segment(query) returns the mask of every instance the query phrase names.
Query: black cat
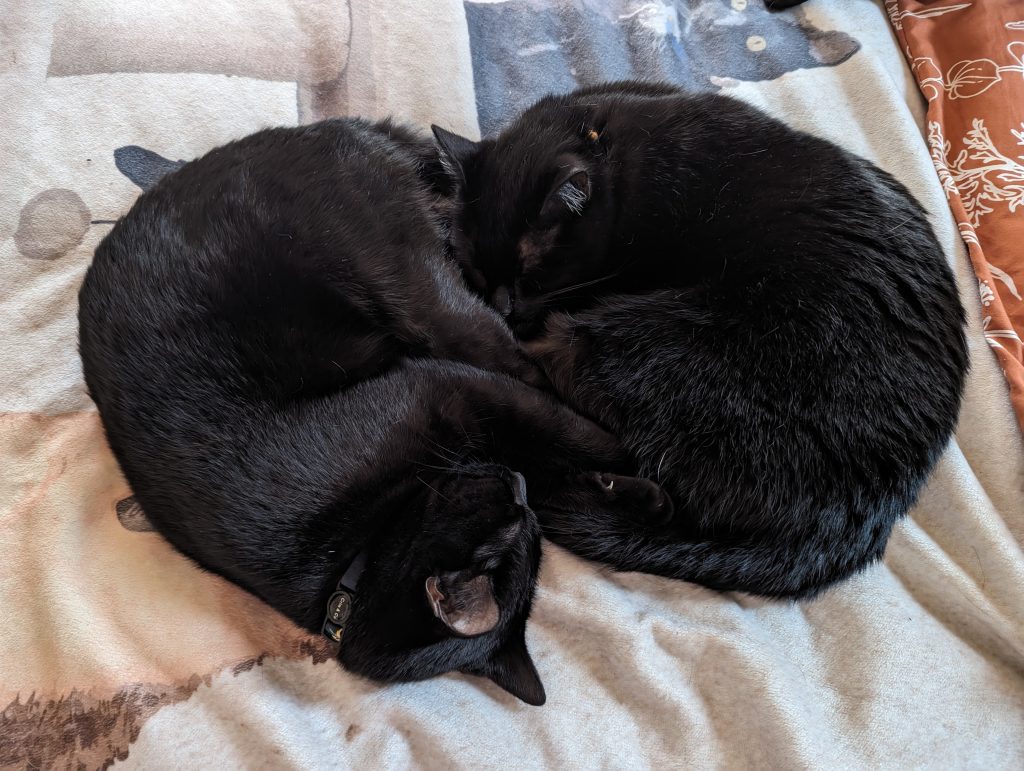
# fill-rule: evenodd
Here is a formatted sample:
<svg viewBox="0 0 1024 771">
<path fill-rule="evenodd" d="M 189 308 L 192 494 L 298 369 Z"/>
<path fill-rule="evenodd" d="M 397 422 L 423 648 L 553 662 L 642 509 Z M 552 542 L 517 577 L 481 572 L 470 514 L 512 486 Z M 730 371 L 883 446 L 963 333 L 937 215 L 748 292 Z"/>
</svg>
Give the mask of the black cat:
<svg viewBox="0 0 1024 771">
<path fill-rule="evenodd" d="M 623 569 L 647 571 L 716 587 L 782 596 L 807 596 L 879 559 L 894 524 L 909 509 L 955 426 L 968 361 L 956 285 L 921 207 L 892 176 L 828 142 L 794 130 L 740 102 L 717 94 L 687 95 L 670 86 L 625 82 L 544 98 L 497 137 L 477 143 L 434 129 L 463 185 L 463 258 L 467 277 L 509 320 L 566 401 L 608 426 L 641 461 L 641 471 L 663 484 L 676 503 L 675 520 L 664 527 L 638 527 L 617 517 L 538 513 L 549 537 L 581 554 Z"/>
<path fill-rule="evenodd" d="M 530 704 L 542 704 L 545 693 L 525 647 L 524 632 L 540 556 L 539 529 L 525 496 L 524 474 L 537 503 L 586 510 L 592 507 L 658 513 L 669 505 L 653 483 L 590 472 L 623 470 L 628 463 L 617 440 L 546 394 L 508 375 L 539 380 L 502 319 L 466 289 L 445 248 L 442 201 L 428 183 L 445 184 L 434 147 L 398 126 L 336 120 L 300 128 L 267 130 L 218 149 L 164 177 L 142 196 L 99 246 L 80 293 L 80 346 L 86 382 L 100 412 L 110 444 L 149 521 L 175 546 L 204 567 L 236 582 L 309 630 L 341 637 L 340 660 L 354 671 L 382 680 L 419 679 L 454 669 L 483 675 Z"/>
</svg>

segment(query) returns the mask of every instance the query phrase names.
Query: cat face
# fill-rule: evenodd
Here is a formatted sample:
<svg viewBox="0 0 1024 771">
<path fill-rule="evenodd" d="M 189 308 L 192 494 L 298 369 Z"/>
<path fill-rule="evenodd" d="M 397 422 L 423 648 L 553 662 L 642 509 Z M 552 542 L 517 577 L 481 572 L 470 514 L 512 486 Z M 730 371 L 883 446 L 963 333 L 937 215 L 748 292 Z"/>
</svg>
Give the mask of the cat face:
<svg viewBox="0 0 1024 771">
<path fill-rule="evenodd" d="M 482 466 L 421 480 L 425 491 L 415 514 L 376 549 L 371 563 L 360 580 L 357 601 L 340 647 L 340 660 L 348 669 L 381 681 L 417 680 L 452 671 L 484 676 L 527 703 L 537 705 L 545 701 L 543 686 L 527 651 L 524 636 L 540 559 L 540 535 L 536 518 L 527 504 L 523 477 L 499 466 Z"/>
<path fill-rule="evenodd" d="M 610 242 L 616 222 L 616 158 L 610 154 L 607 114 L 575 99 L 548 97 L 531 108 L 498 137 L 475 143 L 435 127 L 435 138 L 462 190 L 457 251 L 469 284 L 503 314 L 519 337 L 529 337 L 539 332 L 546 313 L 554 309 L 568 310 L 611 285 L 622 266 L 615 264 Z"/>
</svg>

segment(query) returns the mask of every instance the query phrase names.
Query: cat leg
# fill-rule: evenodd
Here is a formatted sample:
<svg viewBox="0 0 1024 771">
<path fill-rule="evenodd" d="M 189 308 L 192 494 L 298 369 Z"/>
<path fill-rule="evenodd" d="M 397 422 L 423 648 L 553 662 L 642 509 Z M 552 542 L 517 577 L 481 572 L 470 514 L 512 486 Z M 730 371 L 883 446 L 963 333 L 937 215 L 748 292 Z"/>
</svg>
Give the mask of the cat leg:
<svg viewBox="0 0 1024 771">
<path fill-rule="evenodd" d="M 647 479 L 601 472 L 584 472 L 566 479 L 548 480 L 537 490 L 528 487 L 528 500 L 543 521 L 556 522 L 551 513 L 558 511 L 563 526 L 582 525 L 598 511 L 607 518 L 631 522 L 641 526 L 662 526 L 672 519 L 674 512 L 673 499 L 656 483 Z"/>
<path fill-rule="evenodd" d="M 548 394 L 518 381 L 495 377 L 480 386 L 485 393 L 479 402 L 487 406 L 480 417 L 492 440 L 493 452 L 507 465 L 518 470 L 572 470 L 579 471 L 596 469 L 613 473 L 629 473 L 635 462 L 617 438 L 595 422 L 581 415 Z"/>
<path fill-rule="evenodd" d="M 643 295 L 624 295 L 608 298 L 592 308 L 571 313 L 557 312 L 547 316 L 542 335 L 523 344 L 524 351 L 543 369 L 558 396 L 575 409 L 607 426 L 622 437 L 649 437 L 659 433 L 659 420 L 664 420 L 664 406 L 674 404 L 679 393 L 691 391 L 691 383 L 709 380 L 708 368 L 723 358 L 707 357 L 719 335 L 719 324 L 701 290 L 657 290 Z M 634 451 L 650 452 L 644 438 Z M 695 378 L 690 376 L 689 367 L 700 367 Z M 685 422 L 672 427 L 677 432 Z M 650 457 L 639 459 L 651 463 Z"/>
<path fill-rule="evenodd" d="M 434 356 L 463 362 L 488 371 L 503 374 L 543 390 L 550 390 L 551 386 L 541 367 L 526 354 L 503 321 L 488 309 L 485 313 L 478 307 L 474 313 L 464 315 L 457 310 L 446 309 L 447 313 L 442 315 L 444 332 L 435 336 L 430 347 Z"/>
<path fill-rule="evenodd" d="M 580 374 L 592 364 L 594 358 L 590 353 L 590 338 L 585 321 L 580 318 L 581 314 L 555 313 L 548 317 L 543 333 L 538 337 L 521 343 L 523 352 L 542 372 L 550 384 L 550 389 L 574 409 L 607 425 L 617 427 L 621 425 L 620 412 L 614 400 L 602 397 L 601 391 L 580 387 Z"/>
<path fill-rule="evenodd" d="M 488 384 L 489 392 L 482 396 L 490 408 L 482 420 L 492 440 L 491 450 L 499 461 L 521 472 L 527 480 L 528 498 L 532 506 L 581 513 L 599 510 L 610 516 L 620 516 L 645 524 L 662 524 L 671 519 L 674 511 L 672 500 L 660 485 L 651 480 L 634 476 L 635 462 L 616 437 L 597 424 L 543 393 L 517 382 L 502 379 Z"/>
<path fill-rule="evenodd" d="M 635 476 L 635 461 L 615 436 L 546 393 L 510 378 L 442 360 L 407 359 L 402 368 L 408 373 L 402 379 L 412 387 L 408 398 L 423 406 L 411 432 L 424 438 L 419 448 L 424 458 L 457 464 L 463 459 L 487 460 L 518 472 L 526 478 L 527 496 L 531 506 L 581 513 L 597 511 L 643 523 L 659 524 L 671 517 L 674 507 L 668 495 L 655 482 Z"/>
<path fill-rule="evenodd" d="M 541 336 L 522 343 L 523 352 L 542 369 L 556 392 L 563 398 L 571 401 L 571 395 L 574 391 L 575 376 L 577 359 L 584 353 L 584 341 L 576 339 L 576 324 L 568 314 L 557 313 L 549 317 L 546 323 L 544 332 Z"/>
</svg>

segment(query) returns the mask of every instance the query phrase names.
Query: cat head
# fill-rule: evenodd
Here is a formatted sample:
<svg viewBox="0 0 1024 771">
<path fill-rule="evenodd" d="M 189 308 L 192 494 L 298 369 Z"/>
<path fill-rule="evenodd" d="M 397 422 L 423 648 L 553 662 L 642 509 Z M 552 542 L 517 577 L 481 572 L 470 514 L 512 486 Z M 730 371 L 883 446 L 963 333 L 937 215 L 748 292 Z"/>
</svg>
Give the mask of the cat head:
<svg viewBox="0 0 1024 771">
<path fill-rule="evenodd" d="M 618 200 L 635 202 L 640 196 L 629 196 L 622 188 L 635 156 L 650 144 L 631 116 L 647 101 L 680 94 L 676 88 L 657 84 L 621 83 L 541 99 L 496 137 L 474 142 L 434 126 L 434 134 L 443 157 L 461 189 L 461 207 L 456 219 L 457 252 L 469 285 L 504 315 L 520 338 L 537 333 L 546 311 L 568 309 L 610 288 L 623 267 L 613 262 L 620 254 L 610 248 L 620 216 Z"/>
<path fill-rule="evenodd" d="M 528 704 L 544 704 L 545 691 L 525 645 L 525 626 L 531 605 L 540 558 L 540 533 L 536 518 L 527 504 L 524 478 L 501 466 L 481 465 L 421 478 L 415 484 L 423 490 L 409 507 L 407 517 L 373 548 L 372 558 L 361 579 L 352 615 L 344 631 L 339 653 L 342 664 L 352 671 L 382 681 L 420 680 L 454 670 L 485 677 Z"/>
</svg>

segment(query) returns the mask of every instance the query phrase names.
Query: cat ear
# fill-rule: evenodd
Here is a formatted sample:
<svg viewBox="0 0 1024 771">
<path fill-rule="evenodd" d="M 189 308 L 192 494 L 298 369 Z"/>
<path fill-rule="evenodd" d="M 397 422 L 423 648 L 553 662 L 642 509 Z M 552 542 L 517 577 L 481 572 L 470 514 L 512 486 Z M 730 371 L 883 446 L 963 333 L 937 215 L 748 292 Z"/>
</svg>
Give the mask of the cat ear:
<svg viewBox="0 0 1024 771">
<path fill-rule="evenodd" d="M 431 129 L 440 152 L 442 162 L 451 175 L 460 179 L 464 179 L 464 165 L 467 159 L 475 153 L 478 147 L 478 143 L 440 127 L 432 124 Z"/>
<path fill-rule="evenodd" d="M 514 503 L 518 506 L 523 507 L 528 507 L 526 480 L 519 472 L 509 470 L 505 470 L 503 477 L 511 489 Z"/>
<path fill-rule="evenodd" d="M 577 166 L 570 166 L 561 173 L 557 175 L 541 209 L 541 218 L 552 217 L 562 212 L 580 215 L 590 197 L 591 191 L 590 174 L 584 169 Z"/>
<path fill-rule="evenodd" d="M 425 584 L 426 594 L 435 616 L 457 635 L 467 637 L 479 635 L 492 630 L 500 620 L 500 612 L 494 597 L 490 578 L 486 575 L 469 576 L 466 571 L 428 577 Z"/>
<path fill-rule="evenodd" d="M 526 703 L 535 706 L 542 706 L 546 700 L 545 690 L 525 643 L 524 630 L 514 635 L 492 657 L 481 673 L 507 692 Z"/>
</svg>

